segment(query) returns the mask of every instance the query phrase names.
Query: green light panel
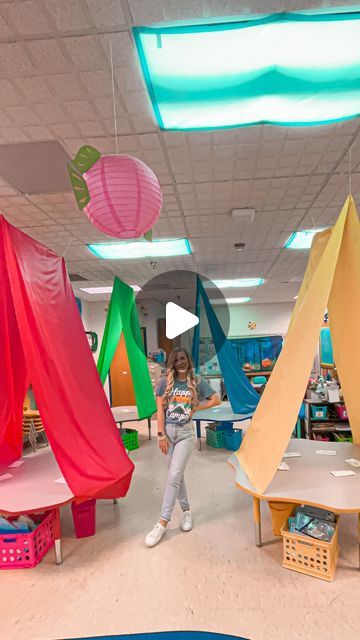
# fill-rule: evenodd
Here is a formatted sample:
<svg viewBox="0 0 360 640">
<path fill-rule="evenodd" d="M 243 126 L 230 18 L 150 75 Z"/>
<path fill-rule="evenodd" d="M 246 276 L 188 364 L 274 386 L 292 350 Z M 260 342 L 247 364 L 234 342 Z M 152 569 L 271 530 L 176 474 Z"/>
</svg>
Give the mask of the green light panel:
<svg viewBox="0 0 360 640">
<path fill-rule="evenodd" d="M 142 69 L 158 123 L 162 129 L 189 130 L 222 128 L 266 123 L 284 125 L 302 125 L 325 124 L 358 116 L 360 111 L 360 12 L 343 9 L 328 13 L 275 14 L 255 19 L 211 24 L 198 24 L 191 26 L 172 26 L 134 27 L 133 31 Z"/>
</svg>

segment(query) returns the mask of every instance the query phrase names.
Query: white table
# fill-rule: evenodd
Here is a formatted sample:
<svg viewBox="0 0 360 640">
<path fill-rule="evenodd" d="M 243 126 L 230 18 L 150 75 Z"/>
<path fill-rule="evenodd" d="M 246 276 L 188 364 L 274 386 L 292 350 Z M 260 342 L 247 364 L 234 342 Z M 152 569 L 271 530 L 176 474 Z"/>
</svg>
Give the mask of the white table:
<svg viewBox="0 0 360 640">
<path fill-rule="evenodd" d="M 325 442 L 300 439 L 291 439 L 288 446 L 287 451 L 300 453 L 300 457 L 288 458 L 284 459 L 290 468 L 289 471 L 278 471 L 263 495 L 258 493 L 248 478 L 235 454 L 231 455 L 228 461 L 235 471 L 235 483 L 240 489 L 253 496 L 254 502 L 255 537 L 257 546 L 261 546 L 261 530 L 260 501 L 264 500 L 269 503 L 305 504 L 330 510 L 338 514 L 345 513 L 357 513 L 359 522 L 359 565 L 360 563 L 360 469 L 348 465 L 345 460 L 351 458 L 360 459 L 360 446 L 349 443 Z M 354 471 L 356 475 L 345 477 L 333 477 L 329 471 L 348 470 Z M 336 456 L 315 454 L 317 450 L 336 450 Z"/>
<path fill-rule="evenodd" d="M 242 422 L 252 418 L 253 413 L 241 414 L 234 413 L 229 402 L 222 402 L 219 406 L 208 409 L 196 411 L 193 415 L 193 419 L 196 423 L 197 438 L 199 439 L 200 447 L 201 450 L 201 421 L 214 422 Z"/>
<path fill-rule="evenodd" d="M 141 420 L 138 415 L 137 406 L 120 406 L 118 407 L 111 407 L 111 409 L 115 422 L 120 425 L 120 431 L 122 428 L 123 423 L 130 422 L 137 422 Z M 151 440 L 151 416 L 147 417 L 148 426 L 149 440 Z"/>
</svg>

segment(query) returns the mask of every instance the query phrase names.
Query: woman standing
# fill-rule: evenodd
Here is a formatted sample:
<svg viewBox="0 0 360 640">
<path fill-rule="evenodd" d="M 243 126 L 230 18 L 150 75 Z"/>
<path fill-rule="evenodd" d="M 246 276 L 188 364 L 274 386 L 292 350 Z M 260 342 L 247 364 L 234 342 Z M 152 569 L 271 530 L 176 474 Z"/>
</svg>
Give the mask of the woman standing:
<svg viewBox="0 0 360 640">
<path fill-rule="evenodd" d="M 161 518 L 150 533 L 146 537 L 145 542 L 148 547 L 153 547 L 160 541 L 166 530 L 167 525 L 171 518 L 175 503 L 177 498 L 182 509 L 181 530 L 186 531 L 192 530 L 192 520 L 189 503 L 184 480 L 184 471 L 194 448 L 195 439 L 192 416 L 196 409 L 205 409 L 219 405 L 220 401 L 214 390 L 204 379 L 195 375 L 193 362 L 188 352 L 180 347 L 172 350 L 167 363 L 167 375 L 160 380 L 156 392 L 157 404 L 158 441 L 161 452 L 165 455 L 168 468 L 168 474 L 161 512 Z"/>
</svg>

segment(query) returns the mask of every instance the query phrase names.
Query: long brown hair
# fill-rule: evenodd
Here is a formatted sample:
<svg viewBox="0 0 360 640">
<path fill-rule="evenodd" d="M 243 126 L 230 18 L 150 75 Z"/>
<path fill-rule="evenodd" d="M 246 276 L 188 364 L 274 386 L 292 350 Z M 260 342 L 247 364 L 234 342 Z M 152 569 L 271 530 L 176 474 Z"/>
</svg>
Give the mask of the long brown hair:
<svg viewBox="0 0 360 640">
<path fill-rule="evenodd" d="M 166 407 L 172 394 L 174 386 L 175 372 L 175 363 L 178 353 L 182 352 L 186 355 L 188 362 L 188 369 L 186 382 L 188 387 L 192 394 L 191 403 L 192 406 L 196 405 L 198 400 L 196 384 L 197 386 L 197 377 L 195 374 L 194 363 L 191 356 L 187 350 L 181 347 L 175 347 L 170 354 L 167 363 L 166 386 L 163 398 L 163 402 Z"/>
</svg>

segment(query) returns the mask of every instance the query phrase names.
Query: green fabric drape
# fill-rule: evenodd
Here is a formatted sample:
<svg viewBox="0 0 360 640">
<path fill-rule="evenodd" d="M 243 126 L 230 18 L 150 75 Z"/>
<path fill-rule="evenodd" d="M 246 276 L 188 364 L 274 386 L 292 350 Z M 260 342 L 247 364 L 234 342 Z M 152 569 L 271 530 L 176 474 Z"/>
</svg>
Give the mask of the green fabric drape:
<svg viewBox="0 0 360 640">
<path fill-rule="evenodd" d="M 122 331 L 123 331 L 133 384 L 139 419 L 147 418 L 156 411 L 156 405 L 143 346 L 140 327 L 135 302 L 133 289 L 115 277 L 107 318 L 105 329 L 100 351 L 97 367 L 103 385 L 109 372 Z"/>
</svg>

